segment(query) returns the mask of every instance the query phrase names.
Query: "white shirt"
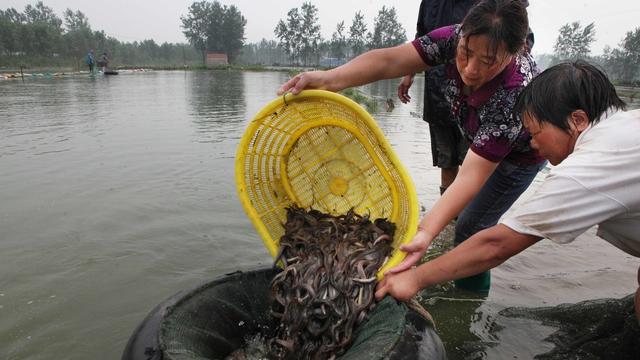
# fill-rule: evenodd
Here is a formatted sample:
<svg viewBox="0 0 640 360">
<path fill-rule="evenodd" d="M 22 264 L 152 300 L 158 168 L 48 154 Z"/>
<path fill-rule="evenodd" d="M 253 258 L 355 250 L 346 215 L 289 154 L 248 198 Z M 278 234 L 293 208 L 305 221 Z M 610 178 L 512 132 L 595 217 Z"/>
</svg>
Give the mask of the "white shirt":
<svg viewBox="0 0 640 360">
<path fill-rule="evenodd" d="M 533 196 L 505 217 L 501 223 L 518 232 L 547 238 L 558 243 L 568 243 L 594 225 L 599 225 L 597 235 L 624 251 L 636 257 L 640 257 L 640 110 L 614 113 L 582 132 L 576 141 L 573 153 L 558 165 L 553 168 Z"/>
</svg>

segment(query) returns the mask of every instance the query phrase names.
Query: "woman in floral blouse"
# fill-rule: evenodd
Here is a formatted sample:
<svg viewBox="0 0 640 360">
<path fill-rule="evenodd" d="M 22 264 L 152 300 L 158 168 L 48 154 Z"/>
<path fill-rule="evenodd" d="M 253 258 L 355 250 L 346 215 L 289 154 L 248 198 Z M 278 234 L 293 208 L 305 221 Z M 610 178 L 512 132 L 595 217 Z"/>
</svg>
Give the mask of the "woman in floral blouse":
<svg viewBox="0 0 640 360">
<path fill-rule="evenodd" d="M 445 64 L 447 74 L 445 96 L 451 107 L 451 120 L 456 123 L 469 143 L 469 150 L 456 179 L 421 221 L 416 234 L 411 243 L 400 247 L 409 254 L 402 263 L 388 272 L 395 273 L 407 270 L 421 258 L 431 242 L 452 219 L 458 216 L 454 242 L 457 245 L 479 231 L 495 225 L 501 216 L 530 184 L 537 173 L 544 165 L 544 160 L 529 147 L 530 136 L 513 110 L 518 94 L 537 72 L 534 61 L 524 49 L 528 28 L 526 6 L 519 0 L 483 0 L 472 8 L 461 24 L 437 29 L 409 43 L 391 48 L 372 50 L 335 69 L 302 73 L 289 80 L 279 90 L 279 94 L 289 91 L 294 94 L 309 88 L 337 91 L 383 79 L 397 78 L 407 74 L 419 72 L 439 64 Z M 457 286 L 476 291 L 489 291 L 490 276 L 487 272 L 455 282 Z"/>
</svg>

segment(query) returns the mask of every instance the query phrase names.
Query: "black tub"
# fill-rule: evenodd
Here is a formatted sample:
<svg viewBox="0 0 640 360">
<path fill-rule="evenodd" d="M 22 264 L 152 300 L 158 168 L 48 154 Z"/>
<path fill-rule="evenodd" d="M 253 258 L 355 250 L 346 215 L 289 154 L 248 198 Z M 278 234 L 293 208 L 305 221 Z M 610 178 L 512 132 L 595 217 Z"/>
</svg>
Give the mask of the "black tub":
<svg viewBox="0 0 640 360">
<path fill-rule="evenodd" d="M 274 324 L 268 315 L 268 294 L 270 282 L 277 271 L 270 268 L 228 274 L 188 290 L 182 291 L 172 296 L 154 308 L 132 334 L 122 356 L 123 360 L 223 359 L 235 350 L 244 346 L 246 339 L 274 328 Z M 369 314 L 367 321 L 355 331 L 353 344 L 339 359 L 446 359 L 444 348 L 432 325 L 423 312 L 387 297 Z"/>
</svg>

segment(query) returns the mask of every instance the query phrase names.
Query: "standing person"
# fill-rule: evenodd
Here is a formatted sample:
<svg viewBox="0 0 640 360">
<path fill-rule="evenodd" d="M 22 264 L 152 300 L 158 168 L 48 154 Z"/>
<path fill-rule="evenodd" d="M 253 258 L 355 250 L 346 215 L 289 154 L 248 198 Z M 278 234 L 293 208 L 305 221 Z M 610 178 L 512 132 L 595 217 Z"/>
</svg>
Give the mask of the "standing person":
<svg viewBox="0 0 640 360">
<path fill-rule="evenodd" d="M 103 52 L 103 53 L 98 60 L 98 66 L 100 66 L 102 70 L 103 73 L 105 73 L 107 69 L 108 63 L 109 60 L 106 52 Z"/>
<path fill-rule="evenodd" d="M 445 82 L 445 65 L 437 65 L 425 72 L 424 91 L 424 101 L 423 120 L 429 124 L 429 131 L 433 166 L 439 167 L 441 172 L 440 187 L 441 196 L 455 178 L 467 152 L 467 143 L 455 122 L 451 121 L 451 112 L 450 107 L 444 96 L 443 90 Z M 435 29 L 445 26 L 460 23 L 471 7 L 480 0 L 422 0 L 420 5 L 415 39 L 417 39 Z M 405 104 L 409 102 L 411 98 L 408 92 L 413 83 L 415 74 L 410 74 L 403 77 L 397 89 L 398 98 Z"/>
<path fill-rule="evenodd" d="M 594 225 L 599 225 L 596 235 L 634 257 L 640 257 L 640 131 L 640 110 L 625 112 L 625 105 L 604 73 L 584 61 L 555 65 L 546 70 L 529 84 L 520 95 L 515 111 L 523 117 L 525 124 L 532 136 L 531 144 L 554 166 L 533 196 L 509 213 L 499 224 L 475 234 L 463 244 L 447 253 L 412 270 L 388 274 L 378 286 L 375 296 L 379 299 L 388 294 L 400 299 L 409 299 L 420 289 L 487 270 L 500 264 L 544 238 L 563 244 L 571 242 Z M 640 266 L 638 272 L 638 288 L 635 295 L 635 313 L 640 322 Z"/>
<path fill-rule="evenodd" d="M 89 68 L 90 75 L 94 73 L 95 64 L 94 51 L 92 50 L 90 50 L 86 57 L 85 61 Z"/>
<path fill-rule="evenodd" d="M 530 184 L 537 173 L 544 165 L 544 161 L 529 145 L 530 136 L 513 110 L 518 95 L 537 72 L 536 65 L 528 52 L 523 51 L 528 27 L 526 7 L 522 2 L 509 0 L 483 0 L 470 10 L 461 25 L 454 25 L 434 30 L 410 43 L 391 48 L 373 50 L 359 56 L 342 66 L 326 71 L 315 71 L 298 74 L 280 87 L 278 94 L 290 91 L 295 95 L 307 87 L 335 91 L 384 79 L 390 79 L 425 70 L 443 63 L 446 67 L 445 94 L 451 108 L 451 118 L 457 123 L 470 145 L 458 175 L 449 188 L 422 219 L 412 242 L 400 248 L 410 254 L 392 271 L 399 272 L 408 268 L 419 260 L 431 242 L 454 217 L 458 215 L 454 241 L 457 245 L 477 232 L 496 224 L 500 217 Z M 457 282 L 458 287 L 479 291 L 488 291 L 490 286 L 490 273 L 486 272 Z"/>
</svg>

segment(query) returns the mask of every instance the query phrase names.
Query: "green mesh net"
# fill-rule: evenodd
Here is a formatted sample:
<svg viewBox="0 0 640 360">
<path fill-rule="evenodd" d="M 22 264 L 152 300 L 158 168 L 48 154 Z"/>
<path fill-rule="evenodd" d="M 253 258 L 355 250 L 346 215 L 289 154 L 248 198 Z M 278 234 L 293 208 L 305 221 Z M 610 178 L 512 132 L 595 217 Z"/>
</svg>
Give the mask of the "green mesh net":
<svg viewBox="0 0 640 360">
<path fill-rule="evenodd" d="M 275 274 L 275 270 L 266 269 L 248 272 L 239 272 L 211 282 L 183 294 L 172 301 L 170 306 L 161 309 L 164 313 L 157 330 L 157 348 L 154 352 L 147 347 L 147 354 L 161 354 L 158 359 L 186 360 L 205 359 L 223 359 L 235 350 L 244 347 L 247 339 L 259 333 L 269 337 L 276 325 L 268 314 L 270 281 Z M 443 346 L 428 320 L 402 303 L 388 297 L 382 301 L 369 313 L 368 320 L 355 330 L 353 345 L 338 359 L 413 359 L 417 358 L 444 359 L 445 355 Z M 132 359 L 136 358 L 126 356 L 122 359 Z"/>
</svg>

